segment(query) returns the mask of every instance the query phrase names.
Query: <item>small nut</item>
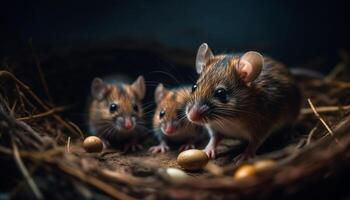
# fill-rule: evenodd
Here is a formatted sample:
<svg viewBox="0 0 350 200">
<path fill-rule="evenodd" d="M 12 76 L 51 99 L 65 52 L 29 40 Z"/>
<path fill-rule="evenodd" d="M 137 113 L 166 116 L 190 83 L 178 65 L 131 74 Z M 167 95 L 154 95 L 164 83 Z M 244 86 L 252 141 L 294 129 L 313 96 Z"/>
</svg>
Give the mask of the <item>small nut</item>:
<svg viewBox="0 0 350 200">
<path fill-rule="evenodd" d="M 166 172 L 172 179 L 177 180 L 181 180 L 189 177 L 185 172 L 179 169 L 175 168 L 168 168 L 167 167 Z"/>
<path fill-rule="evenodd" d="M 90 136 L 86 138 L 83 143 L 83 146 L 86 151 L 90 153 L 95 152 L 101 152 L 103 148 L 103 144 L 100 138 L 99 138 L 95 136 Z"/>
<path fill-rule="evenodd" d="M 204 152 L 201 150 L 193 149 L 189 149 L 191 150 L 184 151 L 179 154 L 177 158 L 177 161 L 180 166 L 187 170 L 196 170 L 201 169 L 206 166 L 207 162 L 208 164 L 209 159 L 205 152 Z"/>
<path fill-rule="evenodd" d="M 236 170 L 234 174 L 234 179 L 241 179 L 254 175 L 255 171 L 254 167 L 251 165 L 245 164 L 247 165 L 243 165 Z"/>
</svg>

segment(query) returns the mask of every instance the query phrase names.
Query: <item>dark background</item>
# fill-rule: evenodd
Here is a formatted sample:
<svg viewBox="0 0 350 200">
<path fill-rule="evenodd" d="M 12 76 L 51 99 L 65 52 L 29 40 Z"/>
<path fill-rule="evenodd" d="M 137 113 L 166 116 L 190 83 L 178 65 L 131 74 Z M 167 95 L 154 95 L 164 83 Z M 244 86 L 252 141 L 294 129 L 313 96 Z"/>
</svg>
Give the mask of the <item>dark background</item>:
<svg viewBox="0 0 350 200">
<path fill-rule="evenodd" d="M 171 85 L 178 85 L 177 81 L 189 83 L 195 79 L 193 66 L 195 53 L 201 42 L 207 42 L 215 53 L 226 52 L 238 52 L 248 50 L 257 50 L 269 55 L 293 67 L 306 67 L 326 73 L 330 71 L 339 60 L 339 50 L 348 50 L 349 46 L 346 42 L 347 32 L 346 10 L 345 1 L 285 1 L 277 0 L 265 1 L 253 0 L 239 1 L 212 1 L 208 0 L 194 1 L 175 1 L 153 0 L 147 1 L 86 1 L 1 1 L 0 6 L 1 25 L 0 36 L 0 66 L 9 70 L 33 86 L 36 92 L 43 94 L 43 89 L 39 80 L 36 65 L 36 57 L 40 62 L 55 104 L 68 104 L 79 105 L 78 114 L 86 101 L 92 77 L 115 73 L 124 73 L 134 78 L 140 74 L 145 75 L 149 88 L 148 101 L 152 101 L 154 86 L 159 82 L 165 82 Z"/>
<path fill-rule="evenodd" d="M 154 41 L 172 47 L 184 48 L 193 51 L 203 42 L 207 42 L 218 52 L 232 50 L 255 49 L 261 49 L 291 64 L 296 64 L 313 57 L 327 57 L 345 47 L 346 11 L 345 2 L 337 1 L 282 1 L 278 0 L 266 1 L 251 0 L 243 1 L 234 0 L 230 1 L 212 1 L 208 0 L 194 1 L 164 1 L 160 0 L 140 1 L 87 1 L 7 1 L 7 6 L 2 0 L 1 13 L 1 19 L 4 23 L 1 28 L 1 51 L 2 55 L 16 52 L 19 48 L 23 48 L 28 44 L 28 40 L 32 38 L 35 45 L 43 45 L 55 47 L 80 43 L 96 43 L 127 39 Z"/>
</svg>

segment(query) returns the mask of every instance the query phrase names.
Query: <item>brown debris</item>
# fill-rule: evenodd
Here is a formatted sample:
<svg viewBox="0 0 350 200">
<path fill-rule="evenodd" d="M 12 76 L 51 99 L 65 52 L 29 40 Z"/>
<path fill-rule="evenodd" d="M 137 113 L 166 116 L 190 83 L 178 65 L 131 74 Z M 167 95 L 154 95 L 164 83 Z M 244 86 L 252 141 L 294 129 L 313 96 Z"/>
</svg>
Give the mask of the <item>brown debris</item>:
<svg viewBox="0 0 350 200">
<path fill-rule="evenodd" d="M 287 195 L 299 196 L 307 188 L 313 188 L 315 183 L 333 179 L 341 175 L 349 165 L 350 155 L 350 121 L 349 108 L 350 98 L 344 99 L 343 93 L 349 90 L 350 83 L 335 81 L 332 74 L 332 79 L 322 80 L 308 80 L 301 82 L 301 87 L 305 96 L 309 98 L 309 108 L 305 105 L 297 125 L 303 128 L 301 133 L 294 134 L 294 140 L 289 142 L 282 148 L 266 154 L 259 155 L 255 160 L 264 159 L 273 159 L 276 164 L 272 167 L 242 181 L 235 181 L 232 177 L 233 171 L 239 167 L 232 164 L 232 150 L 223 144 L 220 148 L 221 157 L 210 163 L 206 170 L 189 172 L 190 178 L 183 181 L 174 181 L 163 173 L 161 169 L 169 167 L 179 167 L 175 160 L 178 152 L 174 151 L 156 155 L 151 154 L 145 151 L 125 154 L 115 150 L 105 150 L 101 153 L 86 153 L 81 147 L 81 141 L 84 137 L 83 133 L 78 126 L 71 122 L 65 120 L 57 113 L 62 111 L 67 107 L 54 107 L 42 100 L 26 85 L 9 72 L 0 70 L 0 77 L 6 77 L 13 81 L 14 85 L 13 95 L 0 90 L 0 153 L 3 158 L 14 159 L 35 197 L 39 199 L 47 195 L 48 189 L 38 182 L 48 182 L 50 177 L 57 177 L 66 184 L 65 189 L 79 196 L 103 195 L 107 198 L 124 199 L 217 199 L 266 198 Z M 19 195 L 21 191 L 17 186 L 13 188 L 13 195 Z M 60 195 L 59 189 L 55 189 L 56 195 Z M 315 108 L 314 104 L 322 106 Z"/>
</svg>

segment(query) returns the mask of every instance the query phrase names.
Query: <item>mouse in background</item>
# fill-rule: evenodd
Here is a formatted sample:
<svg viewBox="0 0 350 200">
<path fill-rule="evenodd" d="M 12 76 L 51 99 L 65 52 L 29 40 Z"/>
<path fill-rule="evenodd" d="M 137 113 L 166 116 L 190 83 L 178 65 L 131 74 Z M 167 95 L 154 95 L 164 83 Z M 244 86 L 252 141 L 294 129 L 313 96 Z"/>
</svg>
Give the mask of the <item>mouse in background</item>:
<svg viewBox="0 0 350 200">
<path fill-rule="evenodd" d="M 203 128 L 195 124 L 189 122 L 185 114 L 185 105 L 190 95 L 191 87 L 182 87 L 171 89 L 166 88 L 160 83 L 157 87 L 155 91 L 155 101 L 157 105 L 154 115 L 153 120 L 153 126 L 154 132 L 159 144 L 148 149 L 153 153 L 163 153 L 169 150 L 168 144 L 172 143 L 180 145 L 179 151 L 187 150 L 195 147 L 194 145 L 197 140 L 202 134 Z"/>
<path fill-rule="evenodd" d="M 133 83 L 129 84 L 124 77 L 112 77 L 103 79 L 99 78 L 94 78 L 91 85 L 91 99 L 88 110 L 88 120 L 89 128 L 91 133 L 100 137 L 104 144 L 105 148 L 110 146 L 119 147 L 123 147 L 124 151 L 140 149 L 143 147 L 138 142 L 139 139 L 145 131 L 143 116 L 142 99 L 144 98 L 146 91 L 145 82 L 143 76 L 139 76 Z"/>
<path fill-rule="evenodd" d="M 193 86 L 189 101 L 186 106 L 186 114 L 188 119 L 193 123 L 205 126 L 210 136 L 210 140 L 204 150 L 210 158 L 215 158 L 216 148 L 218 143 L 222 137 L 228 137 L 240 139 L 248 141 L 246 149 L 235 159 L 238 162 L 254 157 L 257 150 L 267 137 L 273 132 L 281 128 L 289 125 L 293 125 L 299 114 L 301 103 L 301 95 L 298 87 L 289 70 L 282 64 L 268 57 L 264 57 L 259 53 L 252 51 L 239 55 L 228 54 L 214 55 L 206 43 L 203 43 L 198 50 L 196 58 L 196 70 L 200 77 Z"/>
</svg>

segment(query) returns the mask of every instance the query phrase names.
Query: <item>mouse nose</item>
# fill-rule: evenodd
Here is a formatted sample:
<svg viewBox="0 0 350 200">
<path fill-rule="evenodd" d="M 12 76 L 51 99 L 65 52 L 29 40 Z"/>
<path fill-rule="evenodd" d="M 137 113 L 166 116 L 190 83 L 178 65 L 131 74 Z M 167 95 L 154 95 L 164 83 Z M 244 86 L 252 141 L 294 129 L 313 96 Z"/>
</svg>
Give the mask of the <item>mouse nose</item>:
<svg viewBox="0 0 350 200">
<path fill-rule="evenodd" d="M 165 134 L 170 135 L 174 133 L 176 129 L 176 128 L 175 124 L 171 122 L 167 122 L 164 126 L 163 131 Z"/>
<path fill-rule="evenodd" d="M 125 117 L 124 119 L 123 128 L 127 130 L 129 130 L 133 128 L 133 124 L 131 118 L 132 117 Z"/>
<path fill-rule="evenodd" d="M 206 105 L 195 105 L 191 108 L 190 108 L 187 114 L 188 119 L 193 122 L 198 122 L 202 120 L 206 114 L 206 113 L 209 109 L 210 108 Z"/>
</svg>

